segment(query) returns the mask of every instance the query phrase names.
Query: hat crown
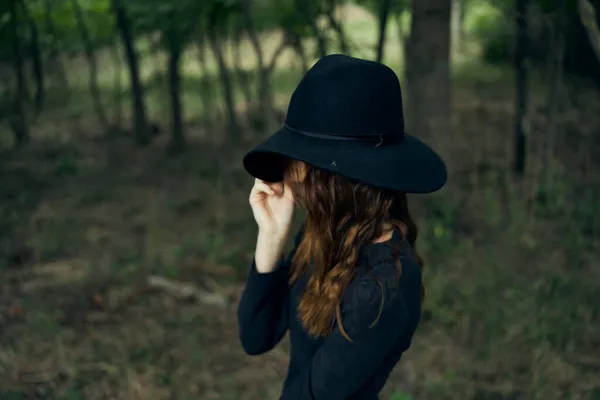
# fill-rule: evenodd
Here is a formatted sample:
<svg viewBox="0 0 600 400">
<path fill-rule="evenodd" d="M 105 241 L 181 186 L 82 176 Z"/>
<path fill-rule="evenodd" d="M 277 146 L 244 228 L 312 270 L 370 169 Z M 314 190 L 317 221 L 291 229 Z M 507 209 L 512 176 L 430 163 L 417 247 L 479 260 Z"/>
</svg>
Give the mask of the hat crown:
<svg viewBox="0 0 600 400">
<path fill-rule="evenodd" d="M 380 63 L 339 54 L 322 57 L 305 75 L 291 97 L 286 118 L 286 125 L 299 131 L 337 136 L 404 136 L 404 122 L 401 90 L 398 78 L 390 68 Z"/>
</svg>

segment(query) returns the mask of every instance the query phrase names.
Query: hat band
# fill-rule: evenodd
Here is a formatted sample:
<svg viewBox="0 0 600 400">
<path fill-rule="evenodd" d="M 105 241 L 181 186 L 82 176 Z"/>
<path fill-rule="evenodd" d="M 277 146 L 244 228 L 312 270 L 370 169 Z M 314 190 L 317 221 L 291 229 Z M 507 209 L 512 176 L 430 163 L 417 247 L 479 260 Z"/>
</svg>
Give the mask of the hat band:
<svg viewBox="0 0 600 400">
<path fill-rule="evenodd" d="M 403 136 L 386 134 L 373 134 L 351 135 L 343 135 L 327 133 L 306 131 L 294 128 L 285 123 L 284 122 L 284 127 L 290 131 L 299 134 L 310 137 L 321 139 L 334 140 L 375 143 L 374 147 L 378 147 L 384 144 L 394 142 Z"/>
</svg>

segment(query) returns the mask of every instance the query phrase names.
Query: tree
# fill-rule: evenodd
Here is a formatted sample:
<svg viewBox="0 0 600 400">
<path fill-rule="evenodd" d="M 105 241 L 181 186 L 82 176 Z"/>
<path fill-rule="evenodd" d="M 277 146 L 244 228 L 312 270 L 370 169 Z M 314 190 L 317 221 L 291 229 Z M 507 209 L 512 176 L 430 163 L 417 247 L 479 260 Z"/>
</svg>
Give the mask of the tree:
<svg viewBox="0 0 600 400">
<path fill-rule="evenodd" d="M 56 67 L 59 79 L 60 79 L 64 91 L 68 97 L 69 87 L 68 81 L 60 57 L 59 39 L 52 11 L 52 7 L 51 0 L 44 0 L 43 9 L 43 23 L 45 34 L 49 37 L 48 44 L 49 49 L 48 54 L 48 60 L 49 64 L 54 63 Z"/>
<path fill-rule="evenodd" d="M 392 0 L 382 0 L 380 6 L 378 24 L 379 31 L 378 32 L 379 39 L 378 39 L 376 60 L 379 62 L 382 62 L 384 53 L 385 43 L 387 28 L 387 24 L 391 6 Z"/>
<path fill-rule="evenodd" d="M 89 66 L 89 86 L 98 120 L 100 125 L 106 133 L 109 129 L 109 123 L 102 101 L 100 90 L 98 84 L 98 65 L 96 57 L 95 48 L 92 37 L 85 21 L 84 12 L 78 0 L 71 0 L 72 7 L 74 12 L 78 30 L 83 42 L 84 50 Z"/>
<path fill-rule="evenodd" d="M 26 19 L 29 30 L 29 43 L 28 48 L 31 56 L 34 75 L 36 85 L 35 100 L 35 109 L 38 114 L 43 106 L 45 92 L 44 75 L 41 49 L 39 37 L 39 30 L 36 22 L 32 17 L 26 4 L 22 4 L 23 13 Z"/>
<path fill-rule="evenodd" d="M 24 63 L 22 51 L 22 37 L 19 31 L 19 0 L 10 0 L 9 19 L 9 26 L 12 45 L 12 55 L 14 72 L 16 77 L 15 81 L 16 85 L 13 101 L 13 115 L 9 118 L 11 126 L 14 132 L 17 146 L 21 146 L 29 141 L 29 130 L 27 120 L 25 106 L 26 90 L 26 85 L 24 69 Z"/>
<path fill-rule="evenodd" d="M 166 3 L 159 0 L 148 0 L 144 1 L 131 1 L 127 8 L 128 14 L 141 34 L 158 35 L 157 45 L 167 53 L 168 59 L 167 72 L 171 107 L 171 137 L 167 152 L 174 154 L 184 151 L 186 143 L 183 123 L 184 115 L 181 94 L 181 59 L 186 49 L 192 42 L 199 30 L 203 28 L 210 2 L 200 2 L 192 0 L 174 0 Z"/>
<path fill-rule="evenodd" d="M 235 11 L 237 10 L 236 5 L 226 5 L 221 2 L 214 1 L 208 13 L 208 19 L 206 27 L 207 34 L 211 49 L 216 58 L 219 70 L 219 77 L 222 87 L 227 117 L 227 123 L 228 131 L 232 136 L 236 136 L 241 130 L 235 106 L 234 91 L 233 84 L 225 58 L 222 43 L 222 39 L 226 34 L 227 24 Z"/>
<path fill-rule="evenodd" d="M 597 23 L 596 13 L 594 8 L 589 0 L 579 0 L 578 3 L 581 21 L 588 35 L 590 43 L 599 62 L 600 62 L 600 30 Z"/>
<path fill-rule="evenodd" d="M 130 22 L 125 9 L 122 4 L 122 0 L 113 0 L 113 8 L 116 18 L 116 24 L 124 47 L 131 84 L 131 98 L 133 106 L 134 122 L 134 129 L 136 142 L 141 145 L 146 145 L 150 143 L 151 137 L 148 126 L 146 109 L 144 99 L 144 92 L 140 77 L 138 57 L 135 49 L 133 36 Z"/>
<path fill-rule="evenodd" d="M 516 0 L 516 13 L 517 39 L 515 55 L 516 87 L 515 110 L 516 125 L 515 128 L 515 149 L 514 170 L 517 176 L 523 176 L 525 166 L 526 144 L 527 120 L 527 108 L 528 92 L 527 87 L 528 75 L 527 64 L 528 42 L 528 0 Z"/>
<path fill-rule="evenodd" d="M 253 13 L 252 0 L 242 0 L 241 15 L 243 22 L 249 37 L 251 45 L 256 55 L 258 63 L 258 83 L 259 111 L 260 117 L 258 121 L 257 127 L 260 128 L 267 126 L 272 119 L 274 114 L 271 84 L 270 85 L 271 76 L 275 68 L 277 60 L 289 43 L 290 36 L 284 34 L 284 38 L 276 49 L 270 61 L 267 61 L 263 51 L 253 19 Z"/>
<path fill-rule="evenodd" d="M 404 103 L 407 113 L 407 126 L 408 132 L 427 139 L 435 134 L 445 135 L 449 134 L 450 122 L 450 34 L 451 0 L 412 0 L 412 18 L 410 34 L 406 44 L 405 54 L 406 82 L 406 99 Z"/>
</svg>

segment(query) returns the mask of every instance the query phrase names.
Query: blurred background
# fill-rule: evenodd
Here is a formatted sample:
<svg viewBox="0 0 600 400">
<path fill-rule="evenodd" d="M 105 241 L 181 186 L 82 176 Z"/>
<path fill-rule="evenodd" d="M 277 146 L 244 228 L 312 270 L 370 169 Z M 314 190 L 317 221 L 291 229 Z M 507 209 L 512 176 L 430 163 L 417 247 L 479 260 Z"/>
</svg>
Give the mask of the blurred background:
<svg viewBox="0 0 600 400">
<path fill-rule="evenodd" d="M 304 72 L 322 55 L 339 52 L 385 62 L 397 72 L 403 84 L 408 131 L 431 143 L 448 162 L 450 183 L 436 195 L 409 198 L 420 229 L 417 247 L 425 259 L 426 298 L 422 323 L 411 346 L 381 396 L 387 400 L 432 399 L 600 399 L 600 59 L 599 0 L 270 0 L 4 0 L 0 8 L 0 399 L 206 399 L 277 399 L 287 365 L 287 341 L 263 357 L 246 357 L 238 342 L 235 309 L 253 251 L 256 229 L 246 200 L 252 181 L 240 165 L 244 152 L 281 125 L 291 92 Z"/>
</svg>

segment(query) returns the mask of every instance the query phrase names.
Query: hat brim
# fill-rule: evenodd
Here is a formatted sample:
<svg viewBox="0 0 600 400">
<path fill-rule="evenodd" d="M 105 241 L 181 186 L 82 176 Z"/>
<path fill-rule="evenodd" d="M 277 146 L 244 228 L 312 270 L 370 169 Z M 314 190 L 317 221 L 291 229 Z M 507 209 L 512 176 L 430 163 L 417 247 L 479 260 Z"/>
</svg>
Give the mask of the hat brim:
<svg viewBox="0 0 600 400">
<path fill-rule="evenodd" d="M 305 162 L 316 167 L 345 177 L 358 182 L 389 190 L 410 193 L 432 193 L 442 188 L 447 180 L 447 171 L 443 160 L 425 143 L 413 136 L 405 134 L 404 140 L 375 147 L 375 144 L 356 141 L 343 141 L 308 137 L 291 131 L 284 127 L 244 155 L 243 164 L 247 172 L 254 177 L 267 182 L 278 182 L 283 179 L 284 159 L 289 158 Z"/>
</svg>

